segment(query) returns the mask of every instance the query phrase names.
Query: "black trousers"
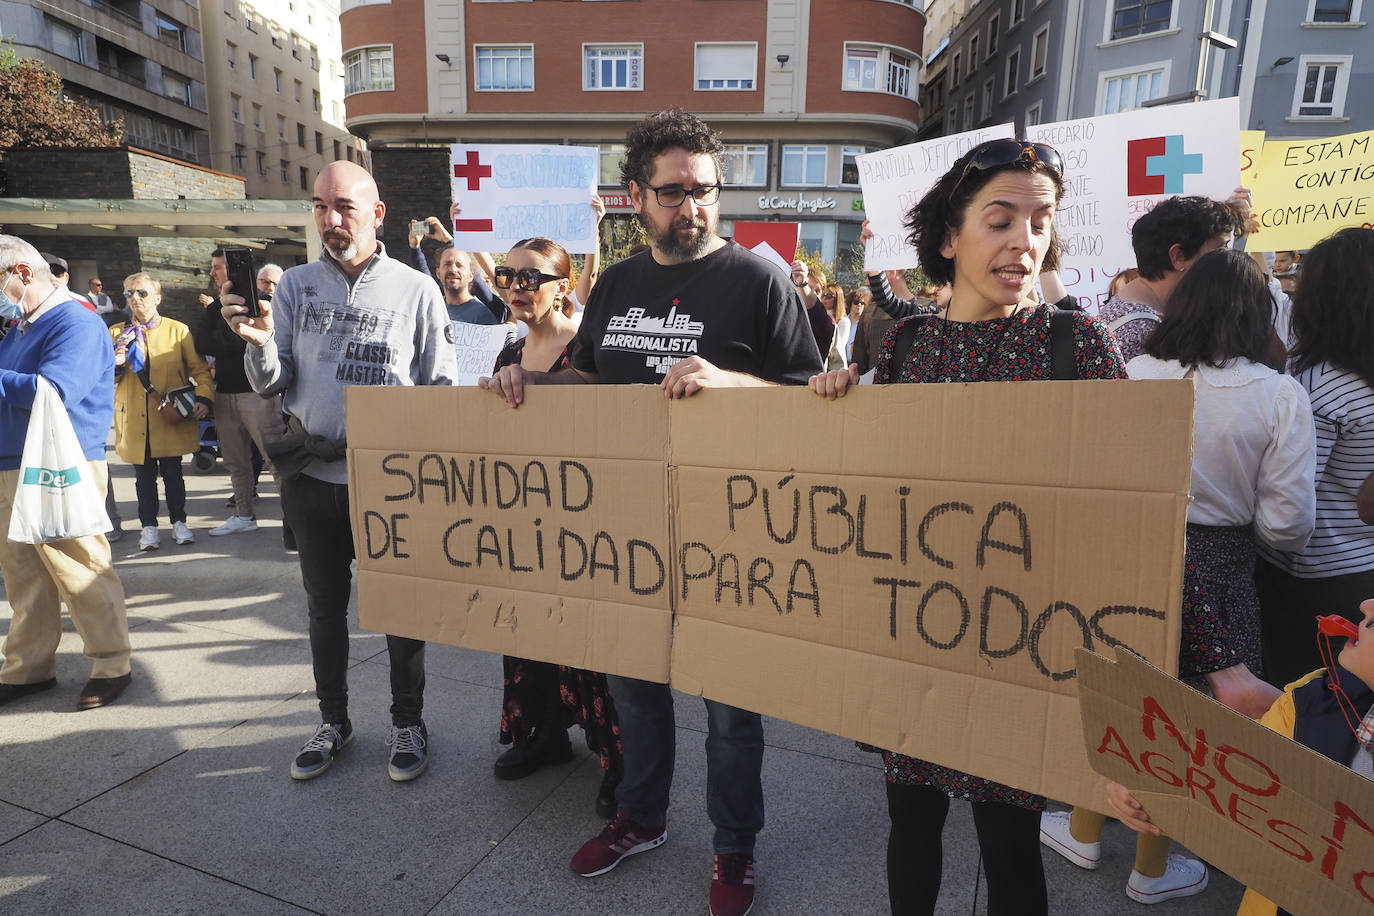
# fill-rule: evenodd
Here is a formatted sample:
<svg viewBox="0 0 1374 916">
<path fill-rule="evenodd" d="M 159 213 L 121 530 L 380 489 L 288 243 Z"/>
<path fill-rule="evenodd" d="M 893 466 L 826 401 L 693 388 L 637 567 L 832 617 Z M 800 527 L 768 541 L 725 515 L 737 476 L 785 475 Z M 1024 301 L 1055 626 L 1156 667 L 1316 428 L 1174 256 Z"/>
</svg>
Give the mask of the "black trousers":
<svg viewBox="0 0 1374 916">
<path fill-rule="evenodd" d="M 889 898 L 893 916 L 928 916 L 934 914 L 942 877 L 942 834 L 950 803 L 949 796 L 930 786 L 887 783 L 888 806 L 891 823 L 887 856 Z M 972 810 L 988 888 L 988 916 L 1048 916 L 1047 893 L 1039 845 L 1040 812 L 1014 805 L 995 802 L 973 802 Z"/>
<path fill-rule="evenodd" d="M 317 695 L 323 722 L 339 722 L 348 718 L 348 609 L 351 587 L 351 564 L 354 558 L 347 485 L 325 482 L 303 474 L 283 480 L 281 497 L 284 519 L 295 534 L 309 615 L 309 633 Z M 424 641 L 387 635 L 392 696 L 391 714 L 394 726 L 417 725 L 421 719 L 424 685 Z"/>
</svg>

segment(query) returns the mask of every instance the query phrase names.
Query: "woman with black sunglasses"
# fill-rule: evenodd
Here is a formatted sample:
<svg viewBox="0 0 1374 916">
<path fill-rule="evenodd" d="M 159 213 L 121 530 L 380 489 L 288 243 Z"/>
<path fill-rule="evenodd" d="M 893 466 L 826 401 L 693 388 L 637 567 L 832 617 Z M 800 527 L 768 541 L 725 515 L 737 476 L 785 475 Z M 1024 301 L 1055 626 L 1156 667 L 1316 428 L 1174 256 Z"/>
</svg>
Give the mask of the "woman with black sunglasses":
<svg viewBox="0 0 1374 916">
<path fill-rule="evenodd" d="M 609 819 L 616 814 L 615 792 L 622 770 L 617 718 L 604 674 L 548 663 L 504 656 L 504 693 L 500 741 L 513 746 L 495 761 L 495 775 L 502 779 L 521 779 L 545 765 L 566 762 L 573 755 L 566 729 L 575 722 L 583 725 L 589 749 L 599 755 L 605 775 L 595 803 L 598 813 Z M 498 356 L 493 373 L 510 364 L 547 373 L 568 367 L 577 326 L 565 313 L 563 305 L 571 289 L 571 263 L 565 248 L 550 239 L 537 237 L 518 242 L 507 255 L 503 266 L 494 269 L 494 282 L 510 309 L 511 317 L 528 325 L 528 335 L 507 346 Z"/>
<path fill-rule="evenodd" d="M 1055 309 L 1036 298 L 1035 282 L 1042 269 L 1058 267 L 1053 217 L 1063 192 L 1062 164 L 1055 149 L 1008 138 L 980 144 L 961 157 L 908 214 L 905 223 L 923 271 L 937 284 L 951 283 L 951 296 L 940 315 L 911 317 L 893 324 L 878 352 L 875 381 L 921 383 L 1048 380 L 1056 374 L 1052 337 Z M 1048 913 L 1047 893 L 1039 847 L 1039 824 L 1045 798 L 933 763 L 884 750 L 889 813 L 888 880 L 893 914 L 933 914 L 941 881 L 943 828 L 951 797 L 970 800 L 988 886 L 989 915 Z M 1198 675 L 1236 666 L 1236 658 L 1217 616 L 1207 606 L 1199 587 L 1186 588 L 1182 668 Z M 1105 327 L 1084 313 L 1066 311 L 1074 374 L 1079 379 L 1126 379 L 1122 358 Z M 858 382 L 857 365 L 811 378 L 813 392 L 836 399 Z M 1000 728 L 1000 722 L 975 724 L 975 728 Z"/>
</svg>

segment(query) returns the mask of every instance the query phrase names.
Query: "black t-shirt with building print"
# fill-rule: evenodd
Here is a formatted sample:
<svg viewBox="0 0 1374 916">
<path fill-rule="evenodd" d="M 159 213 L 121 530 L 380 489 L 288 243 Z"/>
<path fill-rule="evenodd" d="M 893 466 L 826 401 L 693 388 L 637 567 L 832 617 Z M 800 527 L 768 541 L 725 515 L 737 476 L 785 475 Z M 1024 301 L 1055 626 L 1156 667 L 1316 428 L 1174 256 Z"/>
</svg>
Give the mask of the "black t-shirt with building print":
<svg viewBox="0 0 1374 916">
<path fill-rule="evenodd" d="M 573 364 L 578 370 L 597 374 L 602 383 L 659 383 L 673 364 L 694 354 L 719 368 L 782 384 L 805 384 L 810 376 L 822 371 L 822 362 L 802 303 L 786 273 L 732 242 L 703 258 L 674 266 L 659 265 L 647 249 L 608 268 L 593 288 L 579 329 Z"/>
</svg>

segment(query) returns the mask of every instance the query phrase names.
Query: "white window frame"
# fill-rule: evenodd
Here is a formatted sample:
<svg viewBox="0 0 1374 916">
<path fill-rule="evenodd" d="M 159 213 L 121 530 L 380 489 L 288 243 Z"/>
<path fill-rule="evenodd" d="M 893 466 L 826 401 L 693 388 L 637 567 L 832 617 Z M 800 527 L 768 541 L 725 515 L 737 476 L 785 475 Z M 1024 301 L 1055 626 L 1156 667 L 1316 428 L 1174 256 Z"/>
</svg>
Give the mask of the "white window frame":
<svg viewBox="0 0 1374 916">
<path fill-rule="evenodd" d="M 236 123 L 242 123 L 242 114 L 241 110 L 242 104 L 242 99 L 240 95 L 231 92 L 231 114 L 232 120 Z"/>
<path fill-rule="evenodd" d="M 950 77 L 950 89 L 957 88 L 959 81 L 962 58 L 962 53 L 956 50 L 953 54 L 949 71 Z"/>
<path fill-rule="evenodd" d="M 1009 28 L 1022 22 L 1025 17 L 1025 6 L 1026 0 L 1011 0 L 1009 19 Z"/>
<path fill-rule="evenodd" d="M 913 100 L 917 98 L 921 56 L 903 47 L 863 42 L 847 42 L 844 46 L 844 64 L 841 75 L 841 90 L 849 92 L 876 92 Z M 873 61 L 873 85 L 864 85 L 862 72 L 857 86 L 849 80 L 849 66 L 851 61 Z M 894 78 L 900 79 L 904 72 L 907 92 L 897 92 L 892 90 Z"/>
<path fill-rule="evenodd" d="M 473 91 L 484 92 L 533 92 L 535 87 L 535 76 L 534 43 L 526 43 L 494 44 L 474 44 L 473 49 Z M 518 60 L 523 71 L 524 61 L 529 60 L 529 86 L 493 86 L 482 87 L 480 74 L 483 52 L 490 54 L 498 52 L 516 52 L 515 57 L 501 57 L 501 61 L 507 64 L 507 76 L 509 72 L 508 60 Z M 493 57 L 488 60 L 488 64 L 494 64 L 498 58 Z"/>
<path fill-rule="evenodd" d="M 982 120 L 985 120 L 992 116 L 992 111 L 996 101 L 996 89 L 997 77 L 991 77 L 985 80 L 982 89 Z"/>
<path fill-rule="evenodd" d="M 1015 94 L 1020 89 L 1020 64 L 1021 48 L 1019 44 L 1007 51 L 1003 82 L 1003 98 L 1007 98 Z"/>
<path fill-rule="evenodd" d="M 348 49 L 340 56 L 344 66 L 345 85 L 344 90 L 346 96 L 373 91 L 393 91 L 395 86 L 394 69 L 394 47 L 389 44 L 360 46 Z M 390 76 L 373 80 L 372 73 L 374 57 L 378 63 L 384 60 L 389 63 Z M 355 82 L 350 81 L 350 72 L 353 66 L 349 59 L 355 55 L 360 55 L 357 62 L 360 67 L 359 79 Z"/>
<path fill-rule="evenodd" d="M 1105 107 L 1109 82 L 1132 76 L 1137 76 L 1161 71 L 1160 94 L 1155 98 L 1163 98 L 1169 94 L 1172 60 L 1165 59 L 1159 61 L 1143 63 L 1137 66 L 1125 67 L 1099 73 L 1094 113 L 1098 115 L 1107 114 Z M 1118 112 L 1136 109 L 1117 108 Z"/>
<path fill-rule="evenodd" d="M 186 105 L 191 105 L 193 91 L 192 80 L 188 77 L 170 70 L 163 70 L 163 93 L 165 97 Z M 182 84 L 183 90 L 174 94 L 168 80 Z"/>
<path fill-rule="evenodd" d="M 256 165 L 258 174 L 265 177 L 267 174 L 266 155 L 264 151 L 258 150 L 255 155 Z"/>
<path fill-rule="evenodd" d="M 959 132 L 958 118 L 959 114 L 958 106 L 954 104 L 948 104 L 947 108 L 946 123 L 947 134 L 951 134 Z"/>
<path fill-rule="evenodd" d="M 1352 0 L 1350 15 L 1349 19 L 1343 22 L 1315 22 L 1314 17 L 1317 0 L 1308 0 L 1303 26 L 1319 28 L 1341 28 L 1362 25 L 1361 17 L 1363 0 Z"/>
<path fill-rule="evenodd" d="M 975 118 L 976 111 L 974 94 L 968 94 L 964 101 L 962 130 L 971 130 L 974 124 L 976 123 Z"/>
<path fill-rule="evenodd" d="M 1026 108 L 1024 118 L 1024 126 L 1028 132 L 1030 126 L 1035 126 L 1042 123 L 1043 115 L 1043 101 L 1038 101 Z"/>
<path fill-rule="evenodd" d="M 257 79 L 258 62 L 259 58 L 250 52 L 249 55 L 249 65 L 250 79 L 255 80 Z"/>
<path fill-rule="evenodd" d="M 640 43 L 582 43 L 582 53 L 583 91 L 643 91 L 644 65 L 644 45 Z M 592 85 L 592 71 L 590 67 L 594 54 L 600 61 L 600 55 L 605 52 L 629 52 L 624 54 L 617 53 L 608 55 L 607 60 L 626 60 L 626 85 Z"/>
<path fill-rule="evenodd" d="M 257 103 L 252 103 L 253 125 L 257 131 L 263 131 L 263 123 L 262 119 L 263 109 L 261 105 Z"/>
<path fill-rule="evenodd" d="M 768 179 L 769 153 L 769 143 L 726 143 L 722 152 L 722 161 L 721 182 L 724 187 L 741 188 L 754 188 L 767 187 Z M 758 180 L 727 180 L 725 161 L 732 158 L 738 159 L 742 164 L 742 174 L 746 177 L 758 176 Z M 756 167 L 761 164 L 761 168 Z"/>
<path fill-rule="evenodd" d="M 692 87 L 694 91 L 722 91 L 751 92 L 760 89 L 758 78 L 758 42 L 695 42 L 693 58 L 694 67 Z M 724 76 L 702 76 L 701 67 L 701 50 L 712 48 L 747 48 L 751 50 L 748 77 L 743 70 L 736 74 Z M 702 82 L 726 84 L 701 86 Z M 742 85 L 728 85 L 735 82 Z"/>
<path fill-rule="evenodd" d="M 1000 27 L 1001 17 L 999 12 L 990 16 L 987 27 L 986 44 L 986 48 L 984 53 L 985 59 L 990 59 L 996 56 L 999 47 L 1000 37 Z"/>
<path fill-rule="evenodd" d="M 1351 71 L 1353 66 L 1353 55 L 1333 55 L 1314 54 L 1303 55 L 1299 58 L 1292 105 L 1289 120 L 1298 121 L 1347 121 L 1344 112 Z M 1318 115 L 1300 114 L 1301 107 L 1312 107 L 1303 101 L 1307 69 L 1313 66 L 1335 66 L 1337 70 L 1331 105 L 1331 113 Z"/>
<path fill-rule="evenodd" d="M 50 17 L 48 21 L 53 52 L 59 56 L 83 64 L 85 63 L 85 50 L 82 38 L 83 34 L 81 29 L 61 20 Z M 56 36 L 59 31 L 63 31 L 70 40 L 75 56 L 69 57 L 58 49 Z"/>
<path fill-rule="evenodd" d="M 841 147 L 841 170 L 840 174 L 839 187 L 859 187 L 860 183 L 857 177 L 857 162 L 856 165 L 856 178 L 854 182 L 848 183 L 844 181 L 844 166 L 846 158 L 859 156 L 867 153 L 871 151 L 868 147 L 860 145 L 845 145 Z"/>
<path fill-rule="evenodd" d="M 979 54 L 978 54 L 980 38 L 980 34 L 976 32 L 969 38 L 968 55 L 968 62 L 966 76 L 971 76 L 976 69 L 979 62 Z"/>
<path fill-rule="evenodd" d="M 848 43 L 844 44 L 844 66 L 842 72 L 842 91 L 853 91 L 877 92 L 885 81 L 881 78 L 883 53 L 882 47 L 864 43 Z M 856 78 L 851 81 L 850 74 L 851 61 L 857 69 Z M 871 73 L 865 71 L 864 63 L 872 61 Z"/>
<path fill-rule="evenodd" d="M 1138 41 L 1177 33 L 1180 5 L 1185 0 L 1171 0 L 1169 25 L 1165 28 L 1157 31 L 1126 36 L 1119 38 L 1113 38 L 1112 34 L 1117 0 L 1107 0 L 1104 21 L 1102 43 L 1107 44 L 1118 44 L 1123 42 Z M 1149 0 L 1139 0 L 1143 3 Z"/>
<path fill-rule="evenodd" d="M 828 157 L 829 147 L 821 144 L 783 144 L 780 153 L 779 188 L 798 188 L 825 187 L 828 175 Z M 802 159 L 802 181 L 787 181 L 786 173 L 789 151 L 799 151 Z M 821 160 L 821 182 L 806 181 L 806 176 L 811 161 L 818 153 Z"/>
<path fill-rule="evenodd" d="M 1048 65 L 1049 39 L 1049 25 L 1045 25 L 1036 31 L 1032 38 L 1030 58 L 1030 71 L 1027 84 L 1046 75 Z M 1044 53 L 1039 71 L 1036 67 L 1036 47 L 1038 43 L 1044 47 Z"/>
</svg>

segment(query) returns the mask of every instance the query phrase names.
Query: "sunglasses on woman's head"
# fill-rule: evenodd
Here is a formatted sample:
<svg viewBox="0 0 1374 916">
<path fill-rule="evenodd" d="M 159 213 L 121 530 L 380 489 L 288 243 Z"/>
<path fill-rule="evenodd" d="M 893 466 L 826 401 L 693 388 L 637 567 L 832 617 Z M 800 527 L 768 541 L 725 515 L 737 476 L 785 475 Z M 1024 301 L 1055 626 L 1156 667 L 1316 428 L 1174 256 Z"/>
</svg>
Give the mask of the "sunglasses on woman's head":
<svg viewBox="0 0 1374 916">
<path fill-rule="evenodd" d="M 524 291 L 536 291 L 543 283 L 559 280 L 563 278 L 541 272 L 536 268 L 526 268 L 518 270 L 503 266 L 495 269 L 494 274 L 494 281 L 497 288 L 504 289 L 510 289 L 513 285 Z"/>
<path fill-rule="evenodd" d="M 1058 178 L 1063 176 L 1063 164 L 1061 156 L 1052 146 L 1008 138 L 986 142 L 972 155 L 959 178 L 949 193 L 951 199 L 972 170 L 984 171 L 1006 167 L 1022 161 L 1044 163 Z"/>
</svg>

